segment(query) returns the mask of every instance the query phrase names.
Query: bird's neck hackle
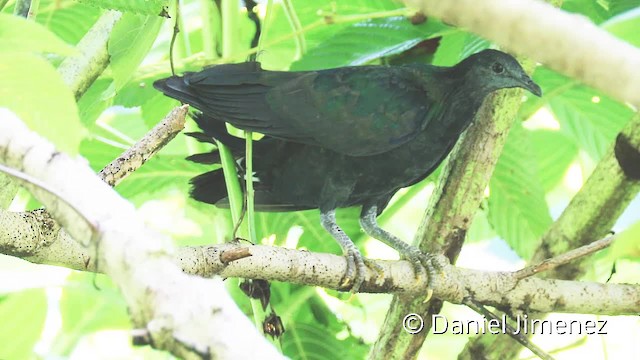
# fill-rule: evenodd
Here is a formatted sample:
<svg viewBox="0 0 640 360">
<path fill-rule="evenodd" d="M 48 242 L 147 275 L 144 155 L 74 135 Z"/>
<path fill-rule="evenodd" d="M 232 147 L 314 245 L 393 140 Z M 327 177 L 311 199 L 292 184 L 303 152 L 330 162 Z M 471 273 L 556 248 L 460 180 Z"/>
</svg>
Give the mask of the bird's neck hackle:
<svg viewBox="0 0 640 360">
<path fill-rule="evenodd" d="M 441 119 L 434 122 L 440 124 L 440 128 L 436 131 L 441 131 L 445 134 L 460 134 L 468 127 L 485 98 L 490 92 L 472 83 L 468 76 L 468 70 L 466 66 L 460 68 L 456 67 L 439 67 L 431 66 L 429 70 L 422 72 L 422 77 L 426 83 L 430 84 L 429 89 L 429 96 L 434 100 L 434 110 L 431 115 Z"/>
</svg>

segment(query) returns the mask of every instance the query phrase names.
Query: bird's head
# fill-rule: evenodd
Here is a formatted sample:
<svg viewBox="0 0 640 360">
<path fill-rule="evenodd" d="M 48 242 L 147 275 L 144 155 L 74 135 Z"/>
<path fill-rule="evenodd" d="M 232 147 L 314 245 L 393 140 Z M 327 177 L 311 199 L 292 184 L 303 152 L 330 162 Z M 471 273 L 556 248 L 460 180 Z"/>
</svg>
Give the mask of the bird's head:
<svg viewBox="0 0 640 360">
<path fill-rule="evenodd" d="M 497 50 L 487 49 L 472 55 L 462 61 L 453 68 L 464 76 L 465 81 L 473 84 L 475 88 L 479 88 L 488 93 L 499 89 L 519 87 L 527 90 L 537 96 L 541 96 L 542 92 L 540 88 L 525 72 L 515 58 L 508 54 Z"/>
</svg>

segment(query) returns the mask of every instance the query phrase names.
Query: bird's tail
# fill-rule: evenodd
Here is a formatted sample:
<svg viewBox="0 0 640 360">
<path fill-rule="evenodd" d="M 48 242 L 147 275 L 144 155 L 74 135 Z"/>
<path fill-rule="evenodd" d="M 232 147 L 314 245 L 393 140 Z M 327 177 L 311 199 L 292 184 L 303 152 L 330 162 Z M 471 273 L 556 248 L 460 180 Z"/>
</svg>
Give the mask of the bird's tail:
<svg viewBox="0 0 640 360">
<path fill-rule="evenodd" d="M 198 125 L 202 132 L 186 133 L 190 136 L 202 142 L 216 144 L 216 140 L 229 147 L 235 159 L 244 157 L 245 141 L 229 134 L 227 130 L 224 122 L 218 121 L 202 113 L 195 113 L 191 115 Z M 216 204 L 227 197 L 226 187 L 222 168 L 217 169 L 197 176 L 190 180 L 191 187 L 190 196 L 196 200 L 211 204 Z M 198 163 L 212 165 L 221 164 L 220 155 L 217 148 L 209 152 L 191 155 L 186 159 Z"/>
</svg>

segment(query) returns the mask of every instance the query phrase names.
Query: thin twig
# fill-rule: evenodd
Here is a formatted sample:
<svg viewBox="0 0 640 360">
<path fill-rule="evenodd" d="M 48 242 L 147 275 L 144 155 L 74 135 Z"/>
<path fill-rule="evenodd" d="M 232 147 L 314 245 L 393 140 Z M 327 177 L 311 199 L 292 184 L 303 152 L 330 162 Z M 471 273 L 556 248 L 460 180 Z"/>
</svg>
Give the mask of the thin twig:
<svg viewBox="0 0 640 360">
<path fill-rule="evenodd" d="M 120 183 L 124 178 L 144 164 L 148 159 L 154 155 L 174 138 L 177 134 L 183 130 L 185 123 L 185 118 L 189 107 L 187 104 L 173 109 L 166 115 L 164 119 L 153 128 L 141 139 L 100 171 L 98 175 L 108 184 L 113 187 Z"/>
<path fill-rule="evenodd" d="M 520 280 L 534 275 L 541 272 L 551 270 L 580 258 L 583 257 L 610 246 L 617 236 L 618 235 L 611 235 L 604 238 L 552 258 L 543 261 L 537 264 L 529 266 L 515 272 L 514 275 L 517 280 Z"/>
<path fill-rule="evenodd" d="M 506 330 L 506 334 L 531 351 L 540 358 L 544 360 L 553 360 L 553 357 L 544 351 L 529 340 L 526 335 L 519 331 L 516 331 L 506 320 L 503 324 Z M 501 319 L 482 305 L 470 299 L 466 299 L 462 302 L 470 308 L 480 314 L 489 319 L 494 320 L 500 323 Z"/>
<path fill-rule="evenodd" d="M 179 0 L 176 0 L 176 17 L 174 25 L 173 32 L 170 43 L 169 53 L 169 57 L 171 70 L 172 75 L 175 76 L 174 57 L 174 51 L 175 43 L 177 36 L 180 31 L 179 23 L 180 15 L 180 4 Z"/>
</svg>

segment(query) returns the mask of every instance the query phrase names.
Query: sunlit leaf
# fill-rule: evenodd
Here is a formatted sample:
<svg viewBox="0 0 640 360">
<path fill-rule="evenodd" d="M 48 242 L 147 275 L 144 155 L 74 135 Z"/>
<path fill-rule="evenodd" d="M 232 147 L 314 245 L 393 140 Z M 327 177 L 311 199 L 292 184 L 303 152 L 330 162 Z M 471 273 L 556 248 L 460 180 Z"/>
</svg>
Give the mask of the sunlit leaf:
<svg viewBox="0 0 640 360">
<path fill-rule="evenodd" d="M 612 246 L 610 254 L 610 257 L 614 259 L 640 259 L 640 220 L 620 234 Z"/>
<path fill-rule="evenodd" d="M 0 319 L 2 319 L 0 326 L 0 359 L 26 359 L 31 358 L 35 346 L 40 337 L 44 325 L 47 312 L 47 301 L 44 289 L 32 289 L 0 296 Z"/>
<path fill-rule="evenodd" d="M 537 165 L 531 151 L 530 141 L 526 132 L 517 122 L 509 135 L 509 136 L 490 182 L 490 195 L 488 201 L 488 218 L 494 229 L 520 256 L 526 259 L 530 256 L 537 245 L 537 241 L 551 223 L 551 218 L 548 207 L 545 201 L 543 188 L 538 177 Z"/>
<path fill-rule="evenodd" d="M 122 18 L 115 26 L 109 40 L 108 48 L 110 56 L 110 65 L 115 83 L 116 89 L 120 89 L 131 77 L 134 71 L 140 64 L 148 52 L 156 38 L 163 20 L 156 16 L 145 16 L 129 14 L 124 14 Z"/>
<path fill-rule="evenodd" d="M 555 96 L 548 101 L 552 110 L 560 124 L 562 131 L 575 139 L 580 145 L 585 150 L 595 159 L 600 159 L 617 134 L 632 115 L 633 111 L 628 107 L 605 96 L 585 86 L 576 86 L 565 91 L 559 96 Z"/>
<path fill-rule="evenodd" d="M 162 17 L 168 17 L 167 13 L 169 2 L 168 0 L 149 0 L 139 1 L 117 0 L 77 0 L 83 3 L 100 8 L 120 11 L 124 13 L 129 13 L 143 15 L 150 15 Z"/>
<path fill-rule="evenodd" d="M 439 36 L 450 29 L 437 20 L 429 20 L 419 25 L 414 25 L 404 17 L 391 17 L 370 20 L 354 24 L 346 28 L 309 51 L 298 61 L 292 64 L 291 70 L 305 70 L 327 68 L 349 65 L 361 65 L 384 56 L 388 56 L 402 52 L 411 48 L 424 40 Z M 368 42 L 363 39 L 370 39 Z"/>
<path fill-rule="evenodd" d="M 548 130 L 536 130 L 530 132 L 531 146 L 532 151 L 537 163 L 538 175 L 542 186 L 545 192 L 549 191 L 563 179 L 565 173 L 572 161 L 574 161 L 578 154 L 578 149 L 574 142 L 565 135 L 558 131 Z"/>
<path fill-rule="evenodd" d="M 0 13 L 0 54 L 7 54 L 13 52 L 32 52 L 53 53 L 63 55 L 72 55 L 76 53 L 75 49 L 63 41 L 45 28 L 39 24 L 29 21 L 23 18 L 6 14 Z"/>
<path fill-rule="evenodd" d="M 27 123 L 31 129 L 53 142 L 59 149 L 72 154 L 76 153 L 82 137 L 82 129 L 75 100 L 69 89 L 54 68 L 47 62 L 36 55 L 24 53 L 20 54 L 12 54 L 2 53 L 0 57 L 0 107 L 5 107 L 17 114 L 19 118 Z"/>
</svg>

